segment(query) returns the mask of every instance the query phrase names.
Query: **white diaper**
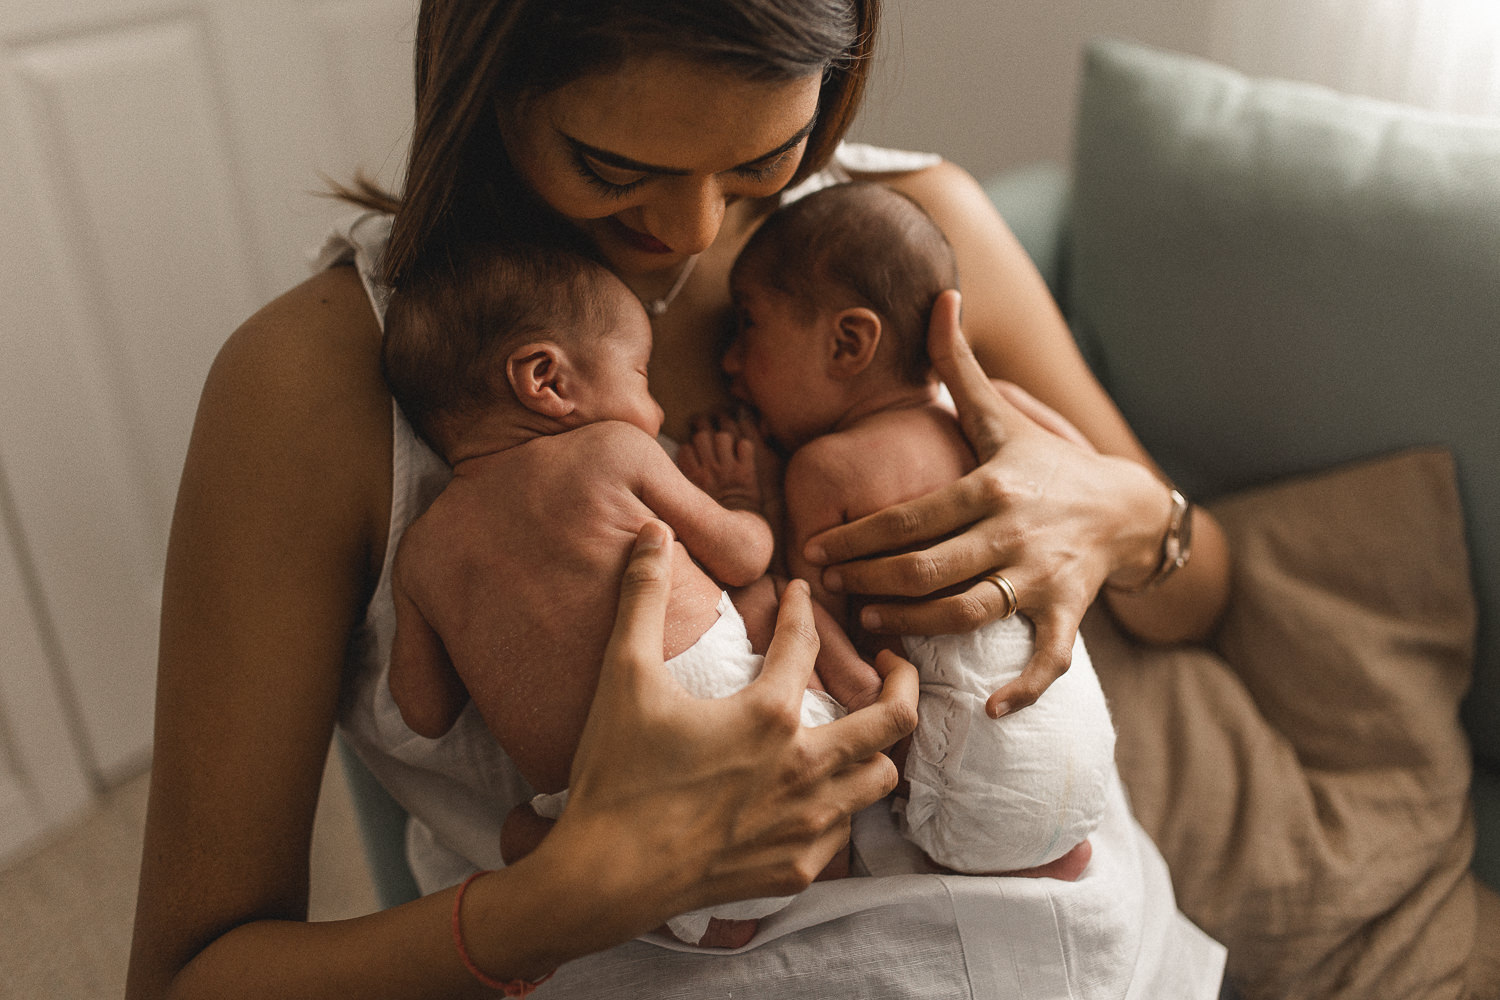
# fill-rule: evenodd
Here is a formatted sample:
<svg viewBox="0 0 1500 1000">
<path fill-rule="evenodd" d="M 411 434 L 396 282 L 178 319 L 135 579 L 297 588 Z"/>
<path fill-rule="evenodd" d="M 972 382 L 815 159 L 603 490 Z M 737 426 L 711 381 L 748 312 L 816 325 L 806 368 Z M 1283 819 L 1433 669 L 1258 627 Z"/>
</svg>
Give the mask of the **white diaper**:
<svg viewBox="0 0 1500 1000">
<path fill-rule="evenodd" d="M 967 634 L 902 638 L 920 677 L 919 721 L 904 772 L 911 789 L 901 820 L 902 832 L 936 862 L 963 873 L 995 873 L 1030 868 L 1059 858 L 1092 834 L 1105 809 L 1108 785 L 1114 770 L 1114 732 L 1102 691 L 1081 638 L 1074 645 L 1072 665 L 1034 704 L 996 721 L 984 712 L 988 695 L 1019 674 L 1035 649 L 1031 622 L 1018 616 Z"/>
<path fill-rule="evenodd" d="M 760 672 L 765 658 L 753 652 L 743 620 L 727 594 L 723 592 L 718 603 L 719 619 L 688 649 L 666 661 L 667 668 L 691 695 L 698 698 L 726 697 L 746 687 Z M 794 896 L 759 898 L 691 911 L 668 920 L 669 929 L 681 940 L 695 944 L 704 936 L 710 919 L 740 920 L 759 919 L 785 907 Z M 808 690 L 804 693 L 801 714 L 804 727 L 820 726 L 843 716 L 846 712 L 832 697 L 821 691 Z M 555 819 L 560 815 L 569 795 L 566 789 L 558 793 L 538 795 L 531 800 L 532 807 L 541 817 Z"/>
</svg>

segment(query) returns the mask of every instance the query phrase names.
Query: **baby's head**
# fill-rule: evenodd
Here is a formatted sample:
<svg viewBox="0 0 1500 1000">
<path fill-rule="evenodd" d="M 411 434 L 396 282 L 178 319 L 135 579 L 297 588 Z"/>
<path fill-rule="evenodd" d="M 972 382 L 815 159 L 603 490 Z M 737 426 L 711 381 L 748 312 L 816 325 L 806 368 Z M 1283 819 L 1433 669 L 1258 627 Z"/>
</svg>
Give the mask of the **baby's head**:
<svg viewBox="0 0 1500 1000">
<path fill-rule="evenodd" d="M 931 218 L 912 199 L 880 184 L 857 182 L 825 188 L 776 211 L 751 238 L 733 267 L 730 281 L 740 329 L 723 363 L 737 394 L 757 407 L 771 436 L 790 449 L 832 429 L 853 403 L 903 387 L 923 387 L 932 377 L 925 341 L 933 303 L 942 291 L 958 287 L 954 251 Z"/>
<path fill-rule="evenodd" d="M 604 419 L 623 419 L 654 435 L 660 430 L 661 411 L 647 388 L 646 369 L 651 349 L 650 323 L 638 299 L 605 267 L 579 254 L 548 248 L 483 244 L 459 248 L 438 264 L 407 276 L 391 298 L 386 316 L 381 365 L 388 385 L 416 431 L 450 463 L 456 463 L 491 433 L 497 418 L 548 434 Z"/>
</svg>

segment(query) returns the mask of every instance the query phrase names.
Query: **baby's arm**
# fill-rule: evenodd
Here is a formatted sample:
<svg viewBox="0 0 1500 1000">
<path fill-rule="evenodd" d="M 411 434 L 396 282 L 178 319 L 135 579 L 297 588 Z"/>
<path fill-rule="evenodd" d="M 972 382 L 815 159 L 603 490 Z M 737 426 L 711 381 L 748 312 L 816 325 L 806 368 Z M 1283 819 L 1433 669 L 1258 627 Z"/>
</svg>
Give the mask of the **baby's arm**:
<svg viewBox="0 0 1500 1000">
<path fill-rule="evenodd" d="M 841 439 L 825 436 L 799 449 L 788 462 L 784 482 L 786 560 L 791 575 L 808 581 L 816 605 L 828 614 L 828 626 L 819 623 L 819 636 L 825 643 L 816 668 L 830 692 L 851 708 L 862 703 L 868 693 L 878 689 L 878 677 L 850 640 L 850 612 L 846 595 L 828 590 L 823 583 L 821 568 L 810 564 L 802 555 L 807 538 L 848 520 L 846 503 L 851 477 L 859 477 L 858 462 L 845 453 Z M 829 633 L 836 633 L 829 649 Z"/>
<path fill-rule="evenodd" d="M 394 700 L 406 725 L 423 737 L 436 738 L 447 732 L 457 720 L 468 700 L 468 692 L 453 665 L 440 636 L 433 628 L 412 593 L 412 546 L 418 533 L 416 524 L 401 540 L 393 570 L 393 591 L 396 625 L 393 639 L 388 683 Z"/>
<path fill-rule="evenodd" d="M 732 448 L 728 454 L 703 456 L 712 467 L 712 480 L 719 495 L 712 495 L 689 479 L 655 442 L 642 436 L 640 496 L 644 503 L 671 528 L 693 556 L 717 582 L 731 587 L 748 585 L 764 574 L 770 565 L 774 544 L 770 526 L 761 512 L 752 450 Z"/>
<path fill-rule="evenodd" d="M 822 569 L 805 560 L 804 551 L 807 540 L 817 533 L 848 521 L 845 481 L 853 467 L 846 459 L 836 437 L 822 437 L 800 448 L 789 461 L 784 480 L 784 499 L 786 523 L 786 560 L 791 575 L 808 581 L 815 601 L 829 612 L 844 629 L 849 627 L 847 600 L 844 594 L 830 591 L 823 584 Z"/>
</svg>

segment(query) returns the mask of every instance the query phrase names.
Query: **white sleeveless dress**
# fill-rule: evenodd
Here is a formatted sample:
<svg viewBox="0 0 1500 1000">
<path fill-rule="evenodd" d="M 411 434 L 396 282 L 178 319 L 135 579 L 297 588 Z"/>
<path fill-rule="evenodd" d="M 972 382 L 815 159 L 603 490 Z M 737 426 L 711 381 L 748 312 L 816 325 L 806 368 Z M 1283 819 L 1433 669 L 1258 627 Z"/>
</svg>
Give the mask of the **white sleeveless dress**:
<svg viewBox="0 0 1500 1000">
<path fill-rule="evenodd" d="M 856 817 L 854 841 L 862 877 L 814 884 L 784 909 L 764 919 L 752 942 L 733 952 L 695 948 L 656 933 L 564 965 L 543 989 L 548 997 L 726 998 L 769 994 L 789 1000 L 943 998 L 971 1000 L 1121 998 L 1204 1000 L 1218 996 L 1226 951 L 1177 910 L 1165 863 L 1130 811 L 1118 774 L 1110 781 L 1104 819 L 1091 837 L 1093 860 L 1079 881 L 919 874 L 922 859 L 899 834 L 888 805 L 879 802 Z M 470 703 L 450 732 L 434 741 L 406 729 L 386 683 L 394 624 L 390 569 L 401 534 L 448 482 L 448 468 L 419 440 L 393 404 L 393 491 L 386 561 L 374 595 L 349 644 L 339 714 L 340 731 L 363 762 L 410 814 L 407 856 L 424 893 L 454 884 L 476 869 L 502 867 L 498 829 L 507 812 L 532 794 Z M 385 295 L 373 275 L 389 233 L 390 217 L 366 211 L 341 222 L 313 258 L 314 269 L 352 263 L 362 278 L 377 317 L 383 317 Z M 790 199 L 861 173 L 919 169 L 938 162 L 938 157 L 844 143 L 829 166 L 786 195 Z"/>
</svg>

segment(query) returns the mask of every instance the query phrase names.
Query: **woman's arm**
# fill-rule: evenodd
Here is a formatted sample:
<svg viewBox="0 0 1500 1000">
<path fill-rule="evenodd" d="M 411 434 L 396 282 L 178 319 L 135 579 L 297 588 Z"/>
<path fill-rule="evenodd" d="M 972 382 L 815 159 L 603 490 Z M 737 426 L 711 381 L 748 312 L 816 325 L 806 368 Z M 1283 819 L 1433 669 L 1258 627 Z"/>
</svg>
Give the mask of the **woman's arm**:
<svg viewBox="0 0 1500 1000">
<path fill-rule="evenodd" d="M 1127 586 L 1146 577 L 1159 560 L 1170 511 L 1168 492 L 1154 465 L 1084 361 L 1040 276 L 976 182 L 952 163 L 886 180 L 924 205 L 954 245 L 964 292 L 964 329 L 985 372 L 1014 382 L 1076 426 L 1098 451 L 1080 448 L 1044 431 L 986 384 L 960 397 L 958 363 L 956 302 L 935 311 L 931 344 L 935 363 L 966 411 L 966 431 L 984 463 L 978 471 L 943 492 L 815 538 L 809 556 L 816 564 L 838 564 L 966 528 L 958 537 L 906 556 L 837 565 L 829 581 L 850 591 L 918 596 L 998 570 L 1016 586 L 1022 607 L 1038 625 L 1038 651 L 1025 675 L 995 699 L 1014 708 L 1030 703 L 1069 664 L 1076 625 L 1106 579 Z M 1211 630 L 1227 598 L 1228 555 L 1221 531 L 1205 511 L 1195 512 L 1193 560 L 1164 585 L 1137 595 L 1106 589 L 1112 608 L 1126 627 L 1149 641 L 1178 641 L 1199 637 Z M 999 589 L 983 584 L 947 601 L 878 605 L 865 609 L 886 632 L 955 632 L 992 619 L 1004 610 Z"/>
<path fill-rule="evenodd" d="M 459 997 L 483 993 L 462 966 L 449 931 L 454 889 L 382 913 L 327 924 L 306 923 L 308 849 L 350 628 L 358 621 L 382 561 L 390 495 L 390 399 L 378 377 L 378 333 L 357 277 L 337 268 L 300 286 L 253 318 L 225 346 L 207 381 L 183 476 L 167 562 L 158 684 L 156 748 L 127 995 L 130 997 Z M 772 893 L 815 873 L 832 850 L 849 813 L 882 795 L 895 779 L 888 761 L 872 755 L 915 725 L 915 679 L 906 668 L 890 683 L 884 700 L 841 730 L 844 746 L 764 723 L 779 716 L 767 685 L 715 722 L 728 733 L 759 733 L 758 740 L 728 755 L 679 718 L 690 713 L 622 694 L 597 698 L 595 713 L 618 727 L 602 731 L 591 715 L 588 749 L 575 762 L 573 815 L 526 862 L 479 879 L 464 901 L 466 944 L 480 966 L 497 978 L 536 977 L 560 962 L 625 939 L 681 908 Z M 811 670 L 811 656 L 793 640 L 808 631 L 793 621 L 778 661 Z M 656 615 L 654 664 L 659 668 L 663 598 L 642 606 Z M 640 755 L 640 734 L 655 725 L 666 743 Z M 656 578 L 665 573 L 659 554 L 631 574 Z M 670 828 L 670 817 L 695 816 L 690 831 Z M 608 663 L 600 691 L 620 692 Z M 669 779 L 690 772 L 708 783 L 685 786 Z M 782 787 L 774 778 L 795 770 L 799 781 Z"/>
<path fill-rule="evenodd" d="M 262 310 L 225 343 L 205 385 L 181 483 L 166 566 L 158 677 L 155 754 L 128 992 L 130 997 L 318 995 L 318 983 L 339 983 L 332 970 L 368 963 L 340 994 L 363 982 L 377 992 L 402 973 L 389 958 L 416 946 L 391 940 L 403 923 L 415 942 L 422 920 L 385 921 L 369 936 L 305 924 L 308 850 L 319 785 L 333 723 L 346 640 L 381 566 L 389 503 L 390 403 L 378 376 L 379 335 L 357 276 L 342 267 L 319 275 Z"/>
</svg>

